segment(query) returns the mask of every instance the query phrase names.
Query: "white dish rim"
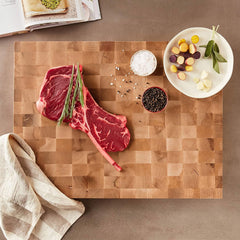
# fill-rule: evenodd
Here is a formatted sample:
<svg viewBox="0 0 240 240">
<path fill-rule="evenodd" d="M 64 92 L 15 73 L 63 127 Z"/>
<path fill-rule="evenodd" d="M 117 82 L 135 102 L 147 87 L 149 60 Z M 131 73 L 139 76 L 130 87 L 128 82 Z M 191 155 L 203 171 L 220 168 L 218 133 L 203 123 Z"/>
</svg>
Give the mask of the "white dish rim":
<svg viewBox="0 0 240 240">
<path fill-rule="evenodd" d="M 185 91 L 174 84 L 167 72 L 167 71 L 164 70 L 168 67 L 166 65 L 169 60 L 167 57 L 167 55 L 169 52 L 171 47 L 176 40 L 179 36 L 180 35 L 187 31 L 198 31 L 196 30 L 212 31 L 211 29 L 203 27 L 192 27 L 183 30 L 174 36 L 168 43 L 166 47 L 164 52 L 163 61 L 164 71 L 167 78 L 170 83 L 179 91 L 189 97 L 194 98 L 201 99 L 210 97 L 216 94 L 222 90 L 224 88 L 231 78 L 233 71 L 234 62 L 234 58 L 232 49 L 230 45 L 227 41 L 221 34 L 217 33 L 218 35 L 224 43 L 224 44 L 228 45 L 231 57 L 232 65 L 230 66 L 230 70 L 225 77 L 226 80 L 225 81 L 220 89 L 216 89 L 215 91 L 210 91 L 205 94 L 206 95 L 198 96 L 194 96 L 186 91 Z"/>
</svg>

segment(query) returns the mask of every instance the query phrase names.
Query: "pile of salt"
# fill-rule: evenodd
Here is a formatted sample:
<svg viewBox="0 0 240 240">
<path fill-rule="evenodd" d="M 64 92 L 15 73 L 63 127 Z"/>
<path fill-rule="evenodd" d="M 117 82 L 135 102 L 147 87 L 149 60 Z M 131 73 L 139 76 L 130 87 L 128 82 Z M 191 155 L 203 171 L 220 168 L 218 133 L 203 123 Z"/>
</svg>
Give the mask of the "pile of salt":
<svg viewBox="0 0 240 240">
<path fill-rule="evenodd" d="M 130 66 L 132 70 L 136 75 L 143 76 L 147 76 L 151 74 L 155 71 L 157 65 L 157 61 L 156 58 L 153 53 L 147 50 L 140 50 L 133 55 L 131 59 Z"/>
</svg>

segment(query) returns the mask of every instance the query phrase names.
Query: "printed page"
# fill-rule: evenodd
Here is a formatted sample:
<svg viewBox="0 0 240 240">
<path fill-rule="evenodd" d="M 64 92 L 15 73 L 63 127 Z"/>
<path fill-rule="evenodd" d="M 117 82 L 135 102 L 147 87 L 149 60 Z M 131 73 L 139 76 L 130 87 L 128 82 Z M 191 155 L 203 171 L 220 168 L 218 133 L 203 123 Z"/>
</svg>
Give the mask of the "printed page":
<svg viewBox="0 0 240 240">
<path fill-rule="evenodd" d="M 98 0 L 81 0 L 83 1 L 83 5 L 84 4 L 88 7 L 90 12 L 89 21 L 92 21 L 101 19 L 101 15 L 100 11 L 99 4 Z"/>
<path fill-rule="evenodd" d="M 1 21 L 0 28 L 0 36 L 7 35 L 13 33 L 20 32 L 25 30 L 24 21 L 23 8 L 22 10 L 21 0 L 0 0 L 0 23 Z"/>
<path fill-rule="evenodd" d="M 55 3 L 59 2 L 58 6 L 52 6 L 52 9 L 46 9 L 47 4 L 44 3 L 54 1 L 52 0 L 22 0 L 23 2 L 25 18 L 25 27 L 31 30 L 55 26 L 80 22 L 90 21 L 94 20 L 101 19 L 100 11 L 98 3 L 98 0 L 54 0 Z"/>
<path fill-rule="evenodd" d="M 36 28 L 37 25 L 40 29 L 42 27 L 40 26 L 45 26 L 47 24 L 54 24 L 65 22 L 73 21 L 77 21 L 80 19 L 82 19 L 80 7 L 82 5 L 82 1 L 80 0 L 54 0 L 56 1 L 50 0 L 22 0 L 23 2 L 25 18 L 25 27 L 28 28 Z M 54 6 L 49 5 L 51 2 L 58 3 L 57 5 L 52 5 Z"/>
</svg>

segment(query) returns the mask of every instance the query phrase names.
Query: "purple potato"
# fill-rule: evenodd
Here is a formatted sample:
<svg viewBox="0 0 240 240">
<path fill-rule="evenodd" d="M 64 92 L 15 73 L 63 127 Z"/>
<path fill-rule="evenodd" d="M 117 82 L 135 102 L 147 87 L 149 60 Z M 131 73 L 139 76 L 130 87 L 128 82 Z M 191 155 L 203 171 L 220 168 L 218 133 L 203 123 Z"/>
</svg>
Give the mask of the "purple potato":
<svg viewBox="0 0 240 240">
<path fill-rule="evenodd" d="M 177 57 L 175 55 L 171 55 L 169 58 L 170 62 L 175 63 L 177 61 Z"/>
<path fill-rule="evenodd" d="M 201 55 L 202 54 L 198 51 L 196 52 L 192 55 L 194 59 L 199 59 Z"/>
<path fill-rule="evenodd" d="M 176 68 L 180 71 L 185 71 L 185 66 L 184 65 L 180 65 Z"/>
<path fill-rule="evenodd" d="M 185 60 L 190 57 L 191 57 L 191 55 L 188 51 L 186 52 L 185 52 L 181 54 L 184 58 Z"/>
</svg>

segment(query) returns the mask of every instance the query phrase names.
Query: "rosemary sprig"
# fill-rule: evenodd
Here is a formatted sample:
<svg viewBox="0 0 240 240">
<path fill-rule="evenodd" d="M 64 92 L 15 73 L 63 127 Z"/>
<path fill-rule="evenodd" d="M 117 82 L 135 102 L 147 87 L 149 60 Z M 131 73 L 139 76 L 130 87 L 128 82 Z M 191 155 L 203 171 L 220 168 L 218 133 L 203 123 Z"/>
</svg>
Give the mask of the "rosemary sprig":
<svg viewBox="0 0 240 240">
<path fill-rule="evenodd" d="M 77 92 L 79 88 L 77 78 L 76 78 L 75 82 L 75 86 L 74 93 L 71 104 L 70 114 L 70 118 L 72 118 L 72 115 L 76 100 Z"/>
<path fill-rule="evenodd" d="M 64 105 L 61 116 L 60 117 L 58 120 L 58 125 L 60 125 L 67 116 L 68 118 L 69 112 L 69 103 L 72 89 L 73 85 L 74 67 L 75 68 L 73 64 L 71 79 L 70 80 L 70 81 L 67 94 L 66 96 Z"/>
<path fill-rule="evenodd" d="M 82 82 L 81 75 L 79 67 L 79 64 L 77 64 L 77 77 L 79 84 L 79 100 L 82 106 L 83 108 L 84 106 L 84 101 L 82 87 Z"/>
</svg>

